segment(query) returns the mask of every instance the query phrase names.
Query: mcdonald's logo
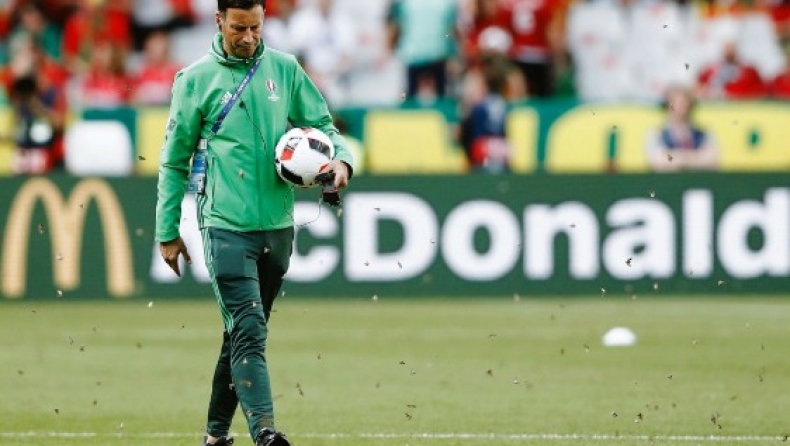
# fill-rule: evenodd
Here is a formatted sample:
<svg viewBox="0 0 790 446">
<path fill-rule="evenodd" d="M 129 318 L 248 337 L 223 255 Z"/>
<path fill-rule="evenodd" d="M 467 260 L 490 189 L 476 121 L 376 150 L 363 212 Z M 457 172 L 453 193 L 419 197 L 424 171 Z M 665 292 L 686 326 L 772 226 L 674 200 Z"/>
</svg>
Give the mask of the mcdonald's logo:
<svg viewBox="0 0 790 446">
<path fill-rule="evenodd" d="M 0 293 L 10 298 L 20 298 L 25 295 L 27 284 L 27 263 L 30 234 L 33 225 L 32 218 L 36 203 L 41 199 L 45 210 L 54 258 L 62 256 L 62 261 L 53 261 L 54 284 L 62 291 L 76 290 L 80 285 L 83 234 L 86 214 L 91 202 L 96 202 L 103 230 L 108 293 L 115 297 L 127 297 L 133 293 L 135 284 L 133 259 L 125 217 L 116 195 L 110 186 L 102 179 L 84 179 L 77 183 L 67 200 L 53 181 L 46 178 L 34 178 L 25 182 L 16 195 L 11 205 L 4 233 Z"/>
</svg>

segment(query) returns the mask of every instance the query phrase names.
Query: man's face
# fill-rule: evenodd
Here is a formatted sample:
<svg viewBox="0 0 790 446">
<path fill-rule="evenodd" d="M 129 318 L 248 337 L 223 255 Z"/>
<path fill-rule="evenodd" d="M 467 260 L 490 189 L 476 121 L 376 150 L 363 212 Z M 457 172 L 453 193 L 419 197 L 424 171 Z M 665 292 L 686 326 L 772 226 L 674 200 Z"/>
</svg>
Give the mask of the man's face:
<svg viewBox="0 0 790 446">
<path fill-rule="evenodd" d="M 674 91 L 668 95 L 667 100 L 670 105 L 669 113 L 680 120 L 687 120 L 690 116 L 692 104 L 691 98 L 683 91 Z"/>
<path fill-rule="evenodd" d="M 261 40 L 261 34 L 264 17 L 264 11 L 261 5 L 257 5 L 252 8 L 247 10 L 234 8 L 230 8 L 223 14 L 218 12 L 217 16 L 220 26 L 220 30 L 224 39 L 224 43 L 223 47 L 228 54 L 238 58 L 249 58 L 253 56 Z"/>
</svg>

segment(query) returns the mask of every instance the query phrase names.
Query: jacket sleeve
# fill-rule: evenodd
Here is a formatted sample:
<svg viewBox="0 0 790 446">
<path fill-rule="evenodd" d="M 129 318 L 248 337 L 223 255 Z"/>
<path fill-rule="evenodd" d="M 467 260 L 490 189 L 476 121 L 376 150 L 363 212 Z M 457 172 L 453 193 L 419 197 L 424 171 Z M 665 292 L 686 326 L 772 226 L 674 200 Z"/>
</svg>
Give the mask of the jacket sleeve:
<svg viewBox="0 0 790 446">
<path fill-rule="evenodd" d="M 345 141 L 334 124 L 326 102 L 318 89 L 299 64 L 295 62 L 295 72 L 293 82 L 291 106 L 289 112 L 289 122 L 296 127 L 310 127 L 319 129 L 329 137 L 335 148 L 335 159 L 343 161 L 349 168 L 349 176 L 353 176 L 354 161 Z"/>
<path fill-rule="evenodd" d="M 166 129 L 165 141 L 161 150 L 158 183 L 158 197 L 156 211 L 156 240 L 161 242 L 173 240 L 178 237 L 181 217 L 181 205 L 187 189 L 191 158 L 198 142 L 202 120 L 197 102 L 197 93 L 191 80 L 183 71 L 177 74 L 173 85 L 170 111 Z"/>
</svg>

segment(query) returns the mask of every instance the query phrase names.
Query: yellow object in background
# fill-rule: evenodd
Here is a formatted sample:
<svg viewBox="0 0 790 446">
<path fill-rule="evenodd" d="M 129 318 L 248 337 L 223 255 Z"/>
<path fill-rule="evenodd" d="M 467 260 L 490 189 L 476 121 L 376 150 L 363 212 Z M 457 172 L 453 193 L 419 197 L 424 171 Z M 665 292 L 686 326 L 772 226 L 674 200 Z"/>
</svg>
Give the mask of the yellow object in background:
<svg viewBox="0 0 790 446">
<path fill-rule="evenodd" d="M 781 171 L 790 170 L 790 110 L 785 103 L 729 103 L 701 104 L 696 120 L 699 125 L 708 131 L 716 138 L 720 151 L 720 171 Z"/>
<path fill-rule="evenodd" d="M 507 137 L 513 151 L 511 159 L 511 168 L 514 173 L 532 173 L 537 169 L 538 163 L 537 143 L 539 134 L 539 126 L 540 118 L 538 113 L 532 108 L 518 108 L 509 113 L 506 124 L 506 131 Z"/>
<path fill-rule="evenodd" d="M 159 153 L 165 137 L 165 130 L 168 119 L 169 112 L 167 108 L 139 108 L 137 115 L 137 153 L 136 170 L 139 175 L 155 175 L 158 173 L 159 161 Z"/>
<path fill-rule="evenodd" d="M 353 157 L 354 161 L 354 174 L 355 176 L 367 173 L 367 161 L 366 154 L 364 150 L 362 142 L 355 138 L 349 135 L 343 135 L 346 141 L 347 148 Z"/>
<path fill-rule="evenodd" d="M 604 104 L 588 103 L 568 107 L 555 120 L 550 112 L 542 112 L 543 104 L 512 109 L 507 119 L 507 135 L 513 149 L 512 168 L 515 173 L 530 174 L 543 168 L 549 173 L 640 173 L 650 171 L 645 144 L 648 134 L 663 125 L 664 111 L 652 104 Z M 364 116 L 364 140 L 360 141 L 347 135 L 349 146 L 357 160 L 356 173 L 383 174 L 465 174 L 468 170 L 465 156 L 452 137 L 452 129 L 442 112 L 433 109 L 403 110 L 369 110 Z M 720 172 L 789 171 L 790 164 L 790 108 L 786 102 L 713 102 L 700 104 L 694 114 L 694 122 L 716 139 L 720 152 Z M 167 108 L 137 108 L 131 124 L 135 144 L 135 171 L 137 175 L 154 176 L 158 173 L 159 153 L 164 139 L 168 113 Z M 14 155 L 12 109 L 0 106 L 0 176 L 11 175 Z M 72 123 L 81 118 L 78 112 L 70 112 L 66 123 Z M 545 140 L 545 150 L 540 149 L 540 140 Z"/>
<path fill-rule="evenodd" d="M 464 153 L 452 144 L 447 123 L 443 115 L 435 110 L 417 110 L 415 111 L 370 111 L 366 117 L 365 124 L 365 148 L 370 174 L 409 174 L 413 173 L 458 174 L 466 172 L 466 162 Z"/>
<path fill-rule="evenodd" d="M 13 135 L 12 110 L 7 107 L 0 107 L 0 176 L 6 176 L 12 174 L 12 163 L 15 147 L 12 139 Z"/>
<path fill-rule="evenodd" d="M 662 114 L 656 107 L 645 105 L 631 105 L 587 104 L 570 109 L 555 121 L 548 132 L 545 165 L 548 173 L 606 173 L 611 164 L 617 172 L 644 172 L 649 170 L 645 150 L 645 136 L 648 132 L 661 124 Z M 610 160 L 610 144 L 614 144 L 615 158 Z"/>
</svg>

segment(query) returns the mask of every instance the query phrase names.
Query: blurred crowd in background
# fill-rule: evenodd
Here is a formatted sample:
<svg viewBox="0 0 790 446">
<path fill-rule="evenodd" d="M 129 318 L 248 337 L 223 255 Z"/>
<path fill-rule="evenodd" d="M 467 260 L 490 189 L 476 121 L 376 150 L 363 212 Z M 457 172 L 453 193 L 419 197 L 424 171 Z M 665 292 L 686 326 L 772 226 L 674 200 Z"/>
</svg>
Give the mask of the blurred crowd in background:
<svg viewBox="0 0 790 446">
<path fill-rule="evenodd" d="M 480 132 L 501 133 L 496 115 L 504 115 L 507 104 L 529 99 L 571 97 L 586 101 L 601 100 L 660 101 L 671 87 L 683 86 L 701 99 L 790 99 L 790 0 L 268 0 L 263 39 L 268 46 L 297 55 L 333 108 L 395 106 L 406 101 L 425 107 L 447 99 L 456 101 L 466 121 L 457 135 L 473 159 L 472 142 Z M 17 144 L 34 146 L 49 143 L 62 131 L 66 111 L 127 106 L 168 106 L 174 73 L 206 53 L 215 32 L 216 0 L 4 0 L 0 5 L 0 73 L 5 100 L 30 119 L 24 131 L 17 130 Z M 31 156 L 31 166 L 56 162 Z"/>
</svg>

